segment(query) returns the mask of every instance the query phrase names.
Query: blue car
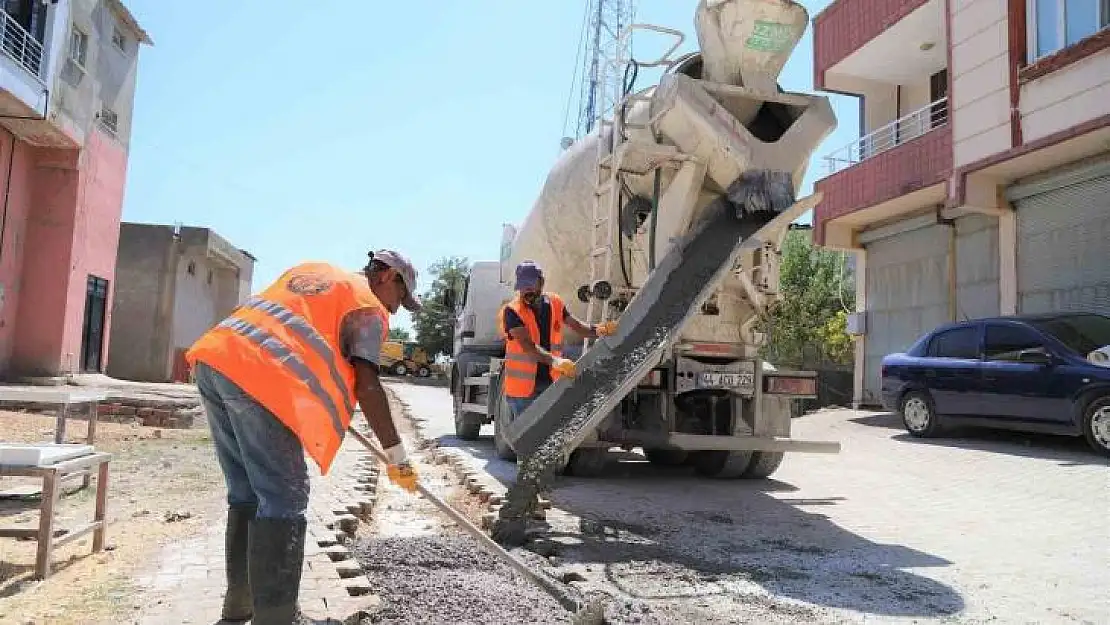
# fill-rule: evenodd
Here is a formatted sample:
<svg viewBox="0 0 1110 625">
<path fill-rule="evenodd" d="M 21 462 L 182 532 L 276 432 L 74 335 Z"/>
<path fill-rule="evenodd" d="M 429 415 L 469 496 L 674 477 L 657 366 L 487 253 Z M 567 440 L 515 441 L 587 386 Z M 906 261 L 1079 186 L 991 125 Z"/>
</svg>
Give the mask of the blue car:
<svg viewBox="0 0 1110 625">
<path fill-rule="evenodd" d="M 909 434 L 919 437 L 937 436 L 947 424 L 1083 436 L 1099 454 L 1110 454 L 1110 316 L 1081 313 L 1060 313 L 989 318 L 944 325 L 921 337 L 908 351 L 885 356 L 881 370 L 883 403 L 887 409 L 899 413 Z"/>
</svg>

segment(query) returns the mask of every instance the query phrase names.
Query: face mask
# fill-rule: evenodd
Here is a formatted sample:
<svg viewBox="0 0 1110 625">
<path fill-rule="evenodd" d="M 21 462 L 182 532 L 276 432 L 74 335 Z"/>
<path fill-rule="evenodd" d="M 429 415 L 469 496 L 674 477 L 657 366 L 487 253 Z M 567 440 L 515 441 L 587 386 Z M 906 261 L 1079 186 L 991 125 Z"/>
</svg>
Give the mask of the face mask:
<svg viewBox="0 0 1110 625">
<path fill-rule="evenodd" d="M 534 307 L 538 304 L 540 295 L 536 293 L 529 292 L 522 295 L 523 300 L 528 306 Z"/>
</svg>

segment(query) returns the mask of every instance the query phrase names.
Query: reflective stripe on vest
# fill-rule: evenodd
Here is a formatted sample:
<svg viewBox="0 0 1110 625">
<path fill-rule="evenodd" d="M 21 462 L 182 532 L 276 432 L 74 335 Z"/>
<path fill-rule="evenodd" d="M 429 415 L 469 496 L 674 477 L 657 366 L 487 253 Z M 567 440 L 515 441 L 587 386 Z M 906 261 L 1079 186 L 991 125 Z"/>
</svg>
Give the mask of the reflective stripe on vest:
<svg viewBox="0 0 1110 625">
<path fill-rule="evenodd" d="M 337 356 L 324 338 L 305 319 L 279 303 L 265 300 L 255 297 L 245 303 L 243 307 L 262 311 L 271 315 L 295 333 L 326 362 L 332 382 L 337 388 L 345 390 L 347 385 L 336 366 Z M 345 413 L 353 416 L 354 404 L 347 392 L 342 392 Z"/>
<path fill-rule="evenodd" d="M 345 435 L 346 428 L 343 427 L 343 419 L 336 405 L 321 383 L 308 367 L 304 361 L 271 333 L 246 321 L 232 317 L 221 322 L 218 326 L 228 328 L 247 338 L 287 368 L 298 378 L 304 382 L 327 410 L 331 419 L 331 424 L 340 439 Z M 348 409 L 346 415 L 352 415 L 354 410 Z"/>
</svg>

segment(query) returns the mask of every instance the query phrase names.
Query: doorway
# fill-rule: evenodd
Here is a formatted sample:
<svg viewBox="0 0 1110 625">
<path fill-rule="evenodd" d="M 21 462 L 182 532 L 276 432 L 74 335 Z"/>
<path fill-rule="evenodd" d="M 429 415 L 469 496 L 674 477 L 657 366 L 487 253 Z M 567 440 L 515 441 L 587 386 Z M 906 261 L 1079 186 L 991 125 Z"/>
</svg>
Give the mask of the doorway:
<svg viewBox="0 0 1110 625">
<path fill-rule="evenodd" d="M 87 279 L 86 299 L 84 312 L 80 368 L 82 373 L 96 373 L 101 372 L 107 297 L 109 284 L 108 280 L 90 274 Z"/>
</svg>

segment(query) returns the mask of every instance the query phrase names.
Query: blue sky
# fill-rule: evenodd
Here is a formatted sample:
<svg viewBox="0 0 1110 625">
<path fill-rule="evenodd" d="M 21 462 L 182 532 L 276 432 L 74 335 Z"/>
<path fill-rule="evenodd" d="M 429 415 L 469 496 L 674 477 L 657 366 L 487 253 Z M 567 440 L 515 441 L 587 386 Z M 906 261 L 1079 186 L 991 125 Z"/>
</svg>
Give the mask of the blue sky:
<svg viewBox="0 0 1110 625">
<path fill-rule="evenodd" d="M 559 151 L 584 6 L 576 1 L 440 0 L 418 3 L 324 0 L 312 2 L 127 0 L 127 4 L 156 43 L 141 54 L 124 220 L 209 227 L 258 258 L 253 288 L 260 289 L 287 267 L 305 260 L 324 260 L 356 269 L 370 248 L 391 247 L 409 254 L 427 282 L 426 266 L 444 256 L 464 256 L 473 260 L 496 259 L 502 223 L 523 221 Z M 686 31 L 688 49 L 697 43 L 692 24 L 696 0 L 638 0 L 636 19 Z M 785 69 L 780 83 L 790 91 L 812 91 L 812 25 Z M 831 95 L 841 125 L 817 152 L 818 158 L 858 136 L 858 105 L 853 98 Z M 646 39 L 633 43 L 646 56 L 660 44 Z M 814 159 L 808 182 L 824 173 L 819 160 Z M 828 2 L 804 2 L 812 17 Z M 409 325 L 403 314 L 393 324 Z"/>
</svg>

